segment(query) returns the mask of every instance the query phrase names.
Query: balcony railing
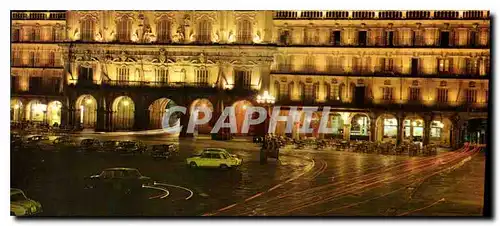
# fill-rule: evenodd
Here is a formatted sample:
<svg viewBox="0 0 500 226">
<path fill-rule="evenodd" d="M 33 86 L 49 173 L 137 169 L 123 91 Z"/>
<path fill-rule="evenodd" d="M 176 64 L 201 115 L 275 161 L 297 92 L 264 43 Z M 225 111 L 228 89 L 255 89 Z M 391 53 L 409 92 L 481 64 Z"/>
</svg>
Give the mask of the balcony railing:
<svg viewBox="0 0 500 226">
<path fill-rule="evenodd" d="M 345 72 L 340 70 L 336 72 L 332 71 L 294 71 L 276 70 L 272 70 L 270 74 L 279 74 L 302 75 L 319 75 L 330 76 L 328 75 L 335 76 L 350 76 L 369 77 L 408 78 L 432 78 L 455 79 L 489 79 L 491 78 L 490 74 L 483 75 L 465 74 L 425 74 L 421 73 L 413 74 L 404 74 L 397 72 L 391 72 L 387 71 L 383 72 L 359 71 L 351 72 Z"/>
<path fill-rule="evenodd" d="M 464 19 L 468 20 L 489 19 L 490 15 L 489 11 L 477 10 L 469 10 L 465 11 L 459 10 L 411 10 L 407 11 L 391 10 L 383 10 L 379 11 L 373 10 L 355 10 L 351 11 L 317 10 L 298 11 L 294 10 L 280 10 L 274 12 L 274 19 L 285 20 L 289 20 L 293 19 L 300 20 L 309 20 L 313 19 L 317 20 L 344 19 L 360 19 L 364 20 L 371 19 L 385 20 L 390 19 L 390 20 L 405 19 L 416 20 L 414 19 L 422 20 L 426 19 L 447 20 Z"/>
<path fill-rule="evenodd" d="M 34 12 L 30 11 L 18 12 L 13 11 L 15 12 L 11 12 L 11 19 L 14 20 L 66 20 L 66 12 L 62 11 L 58 12 Z"/>
<path fill-rule="evenodd" d="M 126 88 L 127 87 L 153 87 L 151 88 L 160 87 L 191 87 L 210 88 L 215 86 L 209 83 L 185 82 L 167 82 L 145 81 L 131 81 L 109 80 L 97 81 L 83 80 L 77 81 L 79 80 L 71 80 L 71 82 L 76 82 L 76 86 L 113 86 Z"/>
</svg>

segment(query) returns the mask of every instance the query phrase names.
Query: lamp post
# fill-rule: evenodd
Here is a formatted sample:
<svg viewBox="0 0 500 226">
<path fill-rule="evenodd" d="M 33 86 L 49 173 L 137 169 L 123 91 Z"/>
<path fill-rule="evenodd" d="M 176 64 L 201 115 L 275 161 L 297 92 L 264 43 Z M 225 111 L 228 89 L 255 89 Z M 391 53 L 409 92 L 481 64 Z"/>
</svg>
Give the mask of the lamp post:
<svg viewBox="0 0 500 226">
<path fill-rule="evenodd" d="M 269 121 L 268 122 L 269 118 L 270 106 L 275 103 L 275 97 L 274 97 L 267 92 L 269 91 L 264 91 L 263 95 L 258 95 L 257 98 L 257 103 L 264 106 L 266 110 L 266 116 L 265 123 L 263 129 L 263 140 L 262 138 L 263 144 L 263 148 L 261 149 L 260 156 L 260 163 L 262 164 L 266 164 L 267 162 L 267 150 L 266 149 L 270 147 L 264 148 L 265 143 L 263 142 L 266 142 L 265 137 L 267 133 Z"/>
<path fill-rule="evenodd" d="M 267 134 L 266 130 L 268 130 L 269 117 L 267 116 L 270 116 L 270 106 L 274 104 L 275 102 L 275 97 L 269 94 L 268 91 L 264 91 L 263 95 L 258 95 L 256 100 L 258 104 L 260 104 L 264 106 L 266 110 L 266 116 L 264 130 L 263 136 Z"/>
</svg>

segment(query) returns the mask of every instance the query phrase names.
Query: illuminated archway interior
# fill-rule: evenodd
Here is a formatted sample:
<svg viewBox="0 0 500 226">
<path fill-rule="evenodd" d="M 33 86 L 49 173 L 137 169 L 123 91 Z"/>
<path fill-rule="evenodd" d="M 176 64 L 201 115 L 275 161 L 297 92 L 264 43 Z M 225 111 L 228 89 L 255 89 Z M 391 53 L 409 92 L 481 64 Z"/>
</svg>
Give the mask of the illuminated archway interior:
<svg viewBox="0 0 500 226">
<path fill-rule="evenodd" d="M 198 119 L 201 119 L 205 117 L 204 113 L 199 111 L 196 111 L 197 108 L 209 108 L 212 112 L 213 113 L 214 109 L 213 105 L 208 99 L 202 98 L 204 99 L 198 99 L 194 101 L 191 105 L 191 107 L 190 111 L 192 114 L 196 114 Z M 207 123 L 200 125 L 196 125 L 195 130 L 196 133 L 207 134 L 211 132 L 212 127 L 208 121 Z M 214 117 L 213 115 L 211 116 Z"/>
<path fill-rule="evenodd" d="M 133 128 L 134 123 L 134 119 L 135 105 L 133 101 L 130 97 L 124 96 L 120 96 L 115 99 L 112 106 L 113 114 L 113 128 L 116 130 L 128 130 Z"/>
<path fill-rule="evenodd" d="M 95 128 L 96 124 L 97 114 L 97 102 L 95 98 L 91 95 L 82 95 L 77 99 L 75 109 L 76 107 L 76 112 L 75 116 L 77 120 L 78 123 L 84 128 Z"/>
<path fill-rule="evenodd" d="M 61 125 L 61 113 L 62 103 L 59 101 L 53 101 L 49 103 L 47 109 L 47 120 L 49 125 L 52 126 L 57 125 Z"/>
<path fill-rule="evenodd" d="M 167 126 L 164 121 L 164 117 L 168 110 L 170 108 L 177 105 L 173 100 L 166 98 L 162 98 L 155 100 L 149 107 L 149 116 L 150 114 L 149 127 L 151 129 L 159 129 L 163 128 Z M 175 126 L 175 123 L 178 122 L 178 118 L 180 118 L 176 116 L 178 115 L 170 117 L 168 124 L 168 126 Z"/>
<path fill-rule="evenodd" d="M 17 122 L 22 121 L 23 117 L 23 106 L 22 102 L 18 99 L 11 99 L 10 104 L 11 113 L 10 117 L 11 121 Z"/>
</svg>

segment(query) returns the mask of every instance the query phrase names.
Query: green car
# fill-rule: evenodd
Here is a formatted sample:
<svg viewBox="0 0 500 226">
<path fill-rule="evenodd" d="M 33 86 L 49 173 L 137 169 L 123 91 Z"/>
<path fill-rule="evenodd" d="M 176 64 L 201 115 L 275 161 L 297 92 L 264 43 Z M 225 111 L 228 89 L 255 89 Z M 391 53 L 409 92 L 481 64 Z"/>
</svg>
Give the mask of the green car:
<svg viewBox="0 0 500 226">
<path fill-rule="evenodd" d="M 26 216 L 35 215 L 42 212 L 42 208 L 40 203 L 36 201 L 27 198 L 22 190 L 13 188 L 12 187 L 10 192 L 11 204 L 11 211 L 10 209 L 11 216 Z"/>
<path fill-rule="evenodd" d="M 186 159 L 186 163 L 192 168 L 204 167 L 219 168 L 225 169 L 237 167 L 241 165 L 242 160 L 235 155 L 231 154 L 224 149 L 216 148 L 208 148 L 203 150 L 201 154 Z"/>
</svg>

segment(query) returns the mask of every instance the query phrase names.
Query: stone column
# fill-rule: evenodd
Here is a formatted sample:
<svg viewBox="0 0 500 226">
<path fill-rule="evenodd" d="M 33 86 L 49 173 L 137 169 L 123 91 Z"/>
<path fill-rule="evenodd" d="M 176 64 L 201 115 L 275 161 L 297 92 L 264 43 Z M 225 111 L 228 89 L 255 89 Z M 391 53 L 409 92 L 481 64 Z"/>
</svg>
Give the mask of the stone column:
<svg viewBox="0 0 500 226">
<path fill-rule="evenodd" d="M 68 125 L 69 115 L 68 117 L 69 111 L 68 106 L 67 108 L 64 104 L 61 108 L 61 125 L 59 126 L 64 126 Z"/>
<path fill-rule="evenodd" d="M 97 123 L 96 127 L 96 131 L 104 131 L 105 129 L 106 119 L 105 108 L 101 105 L 100 105 L 97 110 L 97 114 L 96 123 Z"/>
<path fill-rule="evenodd" d="M 399 112 L 396 117 L 397 117 L 398 124 L 397 128 L 397 137 L 396 142 L 397 140 L 397 145 L 401 144 L 403 139 L 404 121 L 404 114 L 401 112 Z"/>
<path fill-rule="evenodd" d="M 343 137 L 344 140 L 349 140 L 350 138 L 350 126 L 352 125 L 348 124 L 344 124 Z"/>
<path fill-rule="evenodd" d="M 71 104 L 68 109 L 67 115 L 68 113 L 68 119 L 67 123 L 68 123 L 67 125 L 71 127 L 74 127 L 76 124 L 75 110 L 73 106 Z"/>
<path fill-rule="evenodd" d="M 265 91 L 270 91 L 270 79 L 271 81 L 270 74 L 270 64 L 266 63 L 265 63 L 260 66 L 261 85 L 260 90 L 262 94 Z"/>
<path fill-rule="evenodd" d="M 424 118 L 424 128 L 423 141 L 423 145 L 428 145 L 430 141 L 430 131 L 431 123 L 433 119 L 432 115 L 425 115 Z"/>
<path fill-rule="evenodd" d="M 374 115 L 370 115 L 370 138 L 369 140 L 373 142 L 377 141 L 376 140 L 376 116 Z"/>
</svg>

